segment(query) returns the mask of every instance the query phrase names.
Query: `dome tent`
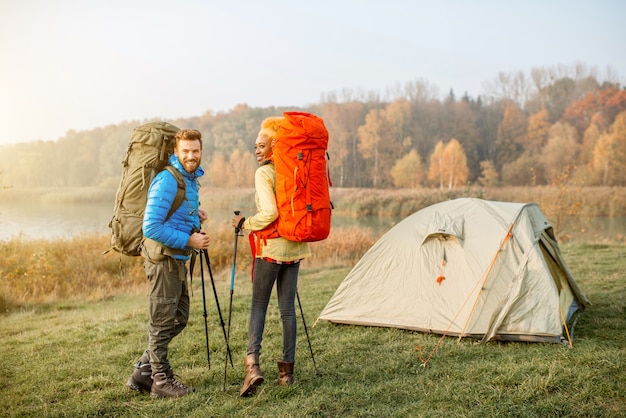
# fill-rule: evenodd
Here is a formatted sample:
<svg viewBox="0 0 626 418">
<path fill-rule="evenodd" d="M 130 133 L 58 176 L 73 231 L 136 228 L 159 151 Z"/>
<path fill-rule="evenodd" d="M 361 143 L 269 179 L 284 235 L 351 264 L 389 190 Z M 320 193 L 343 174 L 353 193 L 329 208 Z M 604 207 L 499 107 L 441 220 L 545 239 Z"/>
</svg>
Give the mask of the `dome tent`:
<svg viewBox="0 0 626 418">
<path fill-rule="evenodd" d="M 487 201 L 475 198 L 462 198 L 435 204 L 420 210 L 401 221 L 378 240 L 347 275 L 321 313 L 318 319 L 337 323 L 389 327 L 456 336 L 479 338 L 485 341 L 491 340 L 561 342 L 569 336 L 574 314 L 584 310 L 589 301 L 576 283 L 561 254 L 551 225 L 536 204 Z"/>
</svg>

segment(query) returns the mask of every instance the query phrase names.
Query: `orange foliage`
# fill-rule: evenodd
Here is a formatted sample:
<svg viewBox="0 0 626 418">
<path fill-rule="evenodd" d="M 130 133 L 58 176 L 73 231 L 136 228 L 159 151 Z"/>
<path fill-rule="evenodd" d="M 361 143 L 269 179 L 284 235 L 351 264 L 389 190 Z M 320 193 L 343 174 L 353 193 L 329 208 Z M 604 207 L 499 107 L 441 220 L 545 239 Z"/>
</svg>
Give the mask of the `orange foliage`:
<svg viewBox="0 0 626 418">
<path fill-rule="evenodd" d="M 626 109 L 626 91 L 611 87 L 606 89 L 588 93 L 581 99 L 571 104 L 565 111 L 563 118 L 566 122 L 576 127 L 580 134 L 588 127 L 592 120 L 597 123 L 603 121 L 607 124 L 611 124 L 615 118 L 617 114 Z M 603 131 L 607 126 L 605 125 L 598 125 Z"/>
</svg>

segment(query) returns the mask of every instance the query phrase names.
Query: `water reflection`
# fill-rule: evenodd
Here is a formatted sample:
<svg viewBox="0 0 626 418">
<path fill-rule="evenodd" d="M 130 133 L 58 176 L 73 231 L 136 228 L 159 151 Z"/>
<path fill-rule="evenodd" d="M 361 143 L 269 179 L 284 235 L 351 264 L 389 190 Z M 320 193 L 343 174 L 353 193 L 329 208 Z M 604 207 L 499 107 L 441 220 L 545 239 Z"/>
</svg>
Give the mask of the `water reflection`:
<svg viewBox="0 0 626 418">
<path fill-rule="evenodd" d="M 67 238 L 84 233 L 110 233 L 108 225 L 113 213 L 113 205 L 97 204 L 86 204 L 62 205 L 55 204 L 37 205 L 14 204 L 10 205 L 0 205 L 0 241 L 19 236 L 42 239 Z M 626 217 L 613 218 L 569 219 L 560 220 L 559 226 L 555 224 L 557 237 L 561 241 L 626 242 Z M 402 219 L 371 217 L 350 217 L 334 215 L 333 226 L 352 227 L 370 227 L 376 236 L 380 236 Z M 228 209 L 216 209 L 208 211 L 210 218 L 219 223 L 230 221 L 233 211 Z M 253 212 L 253 208 L 236 208 L 242 210 L 242 214 L 248 215 Z"/>
<path fill-rule="evenodd" d="M 108 225 L 112 215 L 112 205 L 92 204 L 59 205 L 55 204 L 41 205 L 16 204 L 0 206 L 0 240 L 18 236 L 47 239 L 52 238 L 66 238 L 83 233 L 109 232 Z"/>
</svg>

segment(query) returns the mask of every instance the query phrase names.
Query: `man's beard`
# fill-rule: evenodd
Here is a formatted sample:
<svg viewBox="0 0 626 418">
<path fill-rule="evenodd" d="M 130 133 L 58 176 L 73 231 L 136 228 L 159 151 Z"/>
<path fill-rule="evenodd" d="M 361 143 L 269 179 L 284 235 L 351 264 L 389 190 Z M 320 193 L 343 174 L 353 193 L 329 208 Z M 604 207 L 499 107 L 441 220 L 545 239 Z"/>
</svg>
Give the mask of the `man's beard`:
<svg viewBox="0 0 626 418">
<path fill-rule="evenodd" d="M 183 166 L 187 172 L 191 173 L 195 172 L 198 167 L 199 164 L 197 160 L 187 160 L 183 162 Z"/>
</svg>

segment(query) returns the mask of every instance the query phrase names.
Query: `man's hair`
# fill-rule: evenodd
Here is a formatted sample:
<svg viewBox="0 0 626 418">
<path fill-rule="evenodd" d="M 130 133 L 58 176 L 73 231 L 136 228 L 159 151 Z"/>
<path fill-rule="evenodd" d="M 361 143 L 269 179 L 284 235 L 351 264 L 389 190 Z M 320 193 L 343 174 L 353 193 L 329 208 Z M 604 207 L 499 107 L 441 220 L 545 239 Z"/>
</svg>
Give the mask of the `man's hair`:
<svg viewBox="0 0 626 418">
<path fill-rule="evenodd" d="M 188 141 L 199 140 L 201 149 L 202 149 L 202 136 L 199 130 L 192 129 L 182 129 L 176 133 L 175 137 L 176 143 L 176 148 L 181 140 L 190 140 Z"/>
</svg>

